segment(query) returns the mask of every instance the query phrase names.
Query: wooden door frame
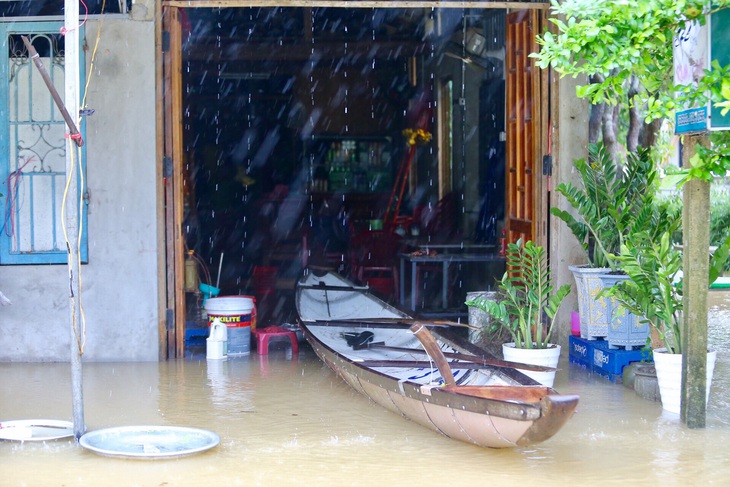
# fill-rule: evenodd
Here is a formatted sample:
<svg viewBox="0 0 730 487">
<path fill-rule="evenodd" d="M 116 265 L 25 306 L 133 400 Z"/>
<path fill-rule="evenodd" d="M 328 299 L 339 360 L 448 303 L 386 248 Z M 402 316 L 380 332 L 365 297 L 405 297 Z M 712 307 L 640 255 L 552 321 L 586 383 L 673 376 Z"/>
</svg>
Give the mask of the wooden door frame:
<svg viewBox="0 0 730 487">
<path fill-rule="evenodd" d="M 161 20 L 160 25 L 159 41 L 161 60 L 158 64 L 160 98 L 162 102 L 157 105 L 161 113 L 163 131 L 159 145 L 161 153 L 161 194 L 163 198 L 163 221 L 165 270 L 164 275 L 164 314 L 161 318 L 160 331 L 160 353 L 163 358 L 182 358 L 184 353 L 185 317 L 184 270 L 184 241 L 182 235 L 183 203 L 182 164 L 182 74 L 181 65 L 182 49 L 180 12 L 177 7 L 158 11 Z"/>
<path fill-rule="evenodd" d="M 529 93 L 531 104 L 529 111 L 531 115 L 531 119 L 522 118 L 528 110 L 518 110 L 515 126 L 529 124 L 532 135 L 527 153 L 528 160 L 523 161 L 526 172 L 518 174 L 517 161 L 522 155 L 514 153 L 516 146 L 520 146 L 519 141 L 511 146 L 507 145 L 506 166 L 506 190 L 505 223 L 508 242 L 514 242 L 520 238 L 532 240 L 539 245 L 546 246 L 548 237 L 548 179 L 543 176 L 543 157 L 549 153 L 548 141 L 550 118 L 550 88 L 548 72 L 537 67 L 534 59 L 528 57 L 529 52 L 535 52 L 538 48 L 535 37 L 547 23 L 547 11 L 534 9 L 529 12 L 529 22 L 531 29 L 531 42 L 524 50 L 523 58 L 528 64 L 524 67 L 530 74 L 531 86 L 523 87 L 521 94 Z M 519 206 L 515 191 L 510 192 L 510 188 L 516 188 L 529 179 L 529 184 L 523 196 L 529 201 L 532 213 L 530 218 L 526 218 L 514 207 Z M 510 107 L 506 106 L 507 137 L 513 141 L 524 133 L 514 129 L 510 130 Z M 519 98 L 520 92 L 511 94 L 515 101 L 524 101 L 525 97 Z M 509 103 L 511 85 L 507 82 L 507 103 Z M 506 64 L 505 69 L 510 71 L 510 65 Z"/>
<path fill-rule="evenodd" d="M 184 261 L 185 256 L 182 232 L 183 203 L 182 164 L 182 50 L 180 16 L 180 8 L 285 7 L 377 8 L 506 9 L 539 11 L 540 26 L 546 25 L 549 3 L 457 1 L 444 3 L 440 1 L 325 0 L 163 0 L 155 3 L 157 23 L 156 32 L 158 60 L 156 69 L 158 100 L 158 154 L 159 168 L 158 188 L 159 202 L 158 207 L 160 248 L 165 248 L 159 260 L 161 285 L 158 297 L 160 304 L 159 336 L 160 340 L 159 354 L 161 358 L 182 358 L 184 354 L 185 322 Z M 546 70 L 540 70 L 540 76 L 533 76 L 533 91 L 535 98 L 540 101 L 537 120 L 535 154 L 546 154 L 548 126 L 548 79 Z M 541 170 L 534 170 L 535 184 L 533 235 L 538 242 L 546 239 L 547 219 L 547 193 L 542 186 Z M 539 168 L 540 161 L 535 160 L 534 167 Z"/>
</svg>

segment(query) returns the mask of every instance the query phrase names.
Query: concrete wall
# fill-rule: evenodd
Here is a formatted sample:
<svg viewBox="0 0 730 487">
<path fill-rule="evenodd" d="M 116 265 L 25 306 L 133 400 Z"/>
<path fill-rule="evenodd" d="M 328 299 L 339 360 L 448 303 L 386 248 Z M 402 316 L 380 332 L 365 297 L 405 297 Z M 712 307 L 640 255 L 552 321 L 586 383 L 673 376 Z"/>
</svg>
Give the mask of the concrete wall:
<svg viewBox="0 0 730 487">
<path fill-rule="evenodd" d="M 81 292 L 87 327 L 84 361 L 110 361 L 125 360 L 150 361 L 158 359 L 158 274 L 156 169 L 155 54 L 154 22 L 148 20 L 135 21 L 123 16 L 105 16 L 86 104 L 96 112 L 87 119 L 87 149 L 89 264 L 82 267 Z M 0 266 L 0 289 L 14 304 L 0 308 L 0 361 L 68 361 L 71 353 L 68 271 L 65 265 Z M 98 22 L 90 19 L 85 26 L 89 49 L 86 54 L 87 70 L 96 39 Z"/>
<path fill-rule="evenodd" d="M 575 88 L 577 84 L 585 84 L 585 80 L 577 79 L 567 76 L 559 79 L 556 75 L 552 82 L 558 87 L 557 106 L 558 118 L 556 130 L 554 134 L 554 160 L 552 186 L 569 181 L 579 185 L 579 179 L 573 161 L 588 156 L 588 119 L 590 111 L 588 101 L 576 99 Z M 551 270 L 556 288 L 566 283 L 571 284 L 572 290 L 561 306 L 556 321 L 559 329 L 553 334 L 566 351 L 571 323 L 571 311 L 578 311 L 577 294 L 573 277 L 567 266 L 587 263 L 587 257 L 580 244 L 567 226 L 558 217 L 550 216 L 550 258 Z M 557 207 L 563 210 L 573 211 L 563 196 L 552 190 L 550 194 L 550 207 Z"/>
</svg>

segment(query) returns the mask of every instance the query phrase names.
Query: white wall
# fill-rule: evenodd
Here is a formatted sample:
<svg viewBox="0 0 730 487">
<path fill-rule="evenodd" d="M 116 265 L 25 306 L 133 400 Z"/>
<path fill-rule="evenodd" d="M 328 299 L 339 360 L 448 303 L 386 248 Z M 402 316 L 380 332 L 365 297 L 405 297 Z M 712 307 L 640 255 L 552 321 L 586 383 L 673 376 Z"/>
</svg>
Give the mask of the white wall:
<svg viewBox="0 0 730 487">
<path fill-rule="evenodd" d="M 82 300 L 87 322 L 84 361 L 149 361 L 158 359 L 158 274 L 156 169 L 155 54 L 154 23 L 150 21 L 133 21 L 124 16 L 104 16 L 86 104 L 96 112 L 87 119 L 87 174 L 90 197 L 88 210 L 89 264 L 82 267 L 81 284 Z M 0 266 L 0 289 L 14 304 L 0 308 L 0 361 L 68 361 L 71 353 L 68 271 L 65 265 L 41 266 Z M 96 40 L 98 23 L 91 20 L 86 25 L 86 35 L 89 48 L 86 55 L 87 69 Z"/>
</svg>

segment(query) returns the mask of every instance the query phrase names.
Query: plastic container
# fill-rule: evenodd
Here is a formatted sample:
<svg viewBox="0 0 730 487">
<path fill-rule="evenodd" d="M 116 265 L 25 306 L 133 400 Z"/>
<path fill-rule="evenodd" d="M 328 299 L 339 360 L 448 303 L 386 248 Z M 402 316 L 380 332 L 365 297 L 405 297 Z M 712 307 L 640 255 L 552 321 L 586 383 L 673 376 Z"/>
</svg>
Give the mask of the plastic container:
<svg viewBox="0 0 730 487">
<path fill-rule="evenodd" d="M 228 350 L 228 355 L 246 355 L 250 353 L 251 345 L 251 330 L 253 321 L 255 318 L 255 305 L 253 297 L 249 296 L 227 296 L 223 297 L 211 298 L 206 300 L 205 307 L 209 320 L 209 325 L 212 327 L 216 319 L 227 326 Z"/>
<path fill-rule="evenodd" d="M 578 312 L 576 311 L 572 311 L 571 314 L 571 334 L 574 336 L 580 336 L 580 317 Z"/>
<path fill-rule="evenodd" d="M 227 327 L 216 317 L 213 321 L 210 327 L 210 332 L 209 336 L 206 340 L 206 347 L 207 353 L 206 358 L 210 360 L 219 360 L 226 359 L 228 354 L 227 339 Z"/>
</svg>

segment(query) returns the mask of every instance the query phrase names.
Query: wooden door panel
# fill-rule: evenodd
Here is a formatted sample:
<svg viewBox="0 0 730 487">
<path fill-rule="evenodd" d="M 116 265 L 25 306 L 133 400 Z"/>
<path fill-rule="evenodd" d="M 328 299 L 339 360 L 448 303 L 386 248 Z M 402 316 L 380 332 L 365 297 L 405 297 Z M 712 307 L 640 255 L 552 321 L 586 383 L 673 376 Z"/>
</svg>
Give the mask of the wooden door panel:
<svg viewBox="0 0 730 487">
<path fill-rule="evenodd" d="M 506 224 L 508 241 L 513 242 L 520 238 L 524 240 L 536 240 L 536 213 L 539 180 L 535 169 L 538 159 L 540 118 L 535 115 L 541 110 L 538 101 L 539 91 L 536 85 L 539 80 L 533 78 L 536 68 L 529 54 L 537 49 L 535 38 L 538 21 L 538 12 L 534 10 L 523 10 L 510 13 L 507 17 L 506 83 L 507 140 L 506 149 Z"/>
</svg>

